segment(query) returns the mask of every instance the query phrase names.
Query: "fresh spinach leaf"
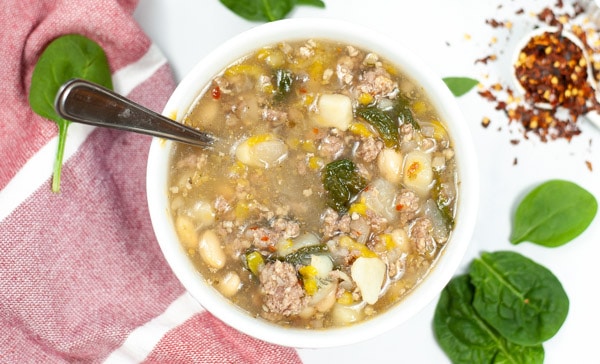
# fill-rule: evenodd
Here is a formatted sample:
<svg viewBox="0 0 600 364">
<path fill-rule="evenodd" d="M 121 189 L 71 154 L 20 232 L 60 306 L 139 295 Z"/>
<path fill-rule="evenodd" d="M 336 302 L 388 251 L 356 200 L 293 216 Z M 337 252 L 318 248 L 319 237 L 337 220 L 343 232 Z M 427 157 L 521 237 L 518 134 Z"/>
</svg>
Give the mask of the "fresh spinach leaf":
<svg viewBox="0 0 600 364">
<path fill-rule="evenodd" d="M 562 180 L 550 180 L 533 189 L 521 202 L 517 208 L 510 240 L 513 245 L 526 241 L 549 247 L 557 247 L 570 241 L 585 231 L 595 217 L 598 206 L 596 199 L 592 194 L 574 183 Z"/>
<path fill-rule="evenodd" d="M 47 46 L 41 55 L 34 69 L 32 77 L 29 98 L 30 107 L 41 116 L 55 121 L 58 126 L 59 132 L 58 151 L 55 159 L 52 189 L 56 193 L 60 192 L 60 177 L 69 122 L 59 117 L 54 108 L 54 99 L 60 87 L 67 81 L 73 78 L 82 78 L 112 89 L 112 83 L 110 70 L 106 56 L 102 48 L 98 44 L 86 37 L 75 34 L 69 34 L 55 39 Z"/>
<path fill-rule="evenodd" d="M 230 10 L 241 17 L 251 21 L 261 21 L 268 22 L 278 20 L 285 18 L 296 5 L 306 5 L 324 8 L 325 6 L 324 2 L 320 0 L 220 0 L 220 2 Z"/>
<path fill-rule="evenodd" d="M 480 259 L 475 259 L 471 264 L 469 273 L 475 290 L 473 305 L 476 311 L 483 319 L 508 340 L 514 343 L 527 346 L 538 345 L 555 335 L 566 319 L 569 307 L 569 299 L 560 282 L 551 271 L 519 253 L 507 251 L 500 251 L 492 253 L 482 253 Z"/>
<path fill-rule="evenodd" d="M 522 346 L 509 342 L 497 331 L 488 325 L 478 314 L 472 306 L 474 290 L 468 275 L 454 277 L 441 293 L 434 315 L 434 332 L 439 345 L 454 364 L 463 363 L 467 364 L 476 363 L 542 363 L 544 358 L 544 350 L 542 345 L 528 346 Z"/>
<path fill-rule="evenodd" d="M 476 79 L 465 77 L 447 77 L 442 79 L 455 97 L 459 97 L 467 93 L 474 87 L 479 83 Z"/>
<path fill-rule="evenodd" d="M 322 178 L 324 188 L 327 193 L 328 205 L 332 208 L 339 212 L 345 212 L 349 207 L 350 202 L 360 191 L 366 187 L 367 182 L 358 172 L 353 162 L 347 159 L 342 159 L 330 163 L 325 166 Z"/>
</svg>

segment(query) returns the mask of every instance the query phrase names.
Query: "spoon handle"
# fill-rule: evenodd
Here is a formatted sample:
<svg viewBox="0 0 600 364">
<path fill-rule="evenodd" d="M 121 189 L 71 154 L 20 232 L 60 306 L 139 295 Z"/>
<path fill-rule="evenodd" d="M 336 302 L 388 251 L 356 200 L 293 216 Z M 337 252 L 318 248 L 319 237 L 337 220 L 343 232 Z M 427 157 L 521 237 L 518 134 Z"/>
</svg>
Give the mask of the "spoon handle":
<svg viewBox="0 0 600 364">
<path fill-rule="evenodd" d="M 160 137 L 201 147 L 209 147 L 214 140 L 211 135 L 193 129 L 152 111 L 105 88 L 89 81 L 78 79 L 74 79 L 65 83 L 58 92 L 55 101 L 55 108 L 58 115 L 67 120 L 90 125 L 120 129 Z"/>
</svg>

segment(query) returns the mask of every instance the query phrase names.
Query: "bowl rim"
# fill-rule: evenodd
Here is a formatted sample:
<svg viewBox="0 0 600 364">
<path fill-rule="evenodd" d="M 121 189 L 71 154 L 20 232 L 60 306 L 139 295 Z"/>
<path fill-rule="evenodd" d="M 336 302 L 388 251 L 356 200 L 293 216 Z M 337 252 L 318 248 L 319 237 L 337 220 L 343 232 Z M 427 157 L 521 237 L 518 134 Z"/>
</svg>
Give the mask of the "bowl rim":
<svg viewBox="0 0 600 364">
<path fill-rule="evenodd" d="M 167 188 L 167 166 L 172 142 L 154 137 L 149 152 L 146 178 L 148 206 L 152 223 L 158 243 L 167 262 L 187 291 L 208 311 L 228 325 L 248 335 L 278 345 L 300 348 L 316 348 L 335 347 L 357 343 L 380 335 L 402 324 L 421 311 L 436 298 L 458 269 L 467 251 L 475 227 L 479 198 L 478 168 L 473 137 L 455 98 L 437 74 L 412 52 L 396 41 L 369 28 L 345 21 L 321 18 L 300 18 L 282 20 L 256 26 L 228 40 L 196 64 L 177 86 L 163 110 L 164 115 L 180 121 L 189 108 L 208 86 L 211 79 L 234 61 L 260 47 L 291 39 L 326 39 L 344 42 L 373 52 L 395 64 L 419 83 L 436 107 L 453 140 L 460 186 L 455 228 L 440 258 L 426 277 L 399 305 L 363 322 L 345 327 L 316 330 L 283 327 L 251 316 L 222 296 L 212 286 L 206 285 L 179 243 L 168 211 Z"/>
</svg>

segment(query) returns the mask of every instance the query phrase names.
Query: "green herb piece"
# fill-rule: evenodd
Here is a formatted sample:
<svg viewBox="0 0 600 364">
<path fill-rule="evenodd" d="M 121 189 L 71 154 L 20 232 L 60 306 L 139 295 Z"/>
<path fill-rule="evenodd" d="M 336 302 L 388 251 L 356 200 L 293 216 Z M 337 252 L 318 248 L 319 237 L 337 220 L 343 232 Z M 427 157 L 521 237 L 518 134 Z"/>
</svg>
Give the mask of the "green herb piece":
<svg viewBox="0 0 600 364">
<path fill-rule="evenodd" d="M 491 253 L 482 253 L 480 259 L 475 259 L 472 263 L 470 269 L 471 282 L 475 288 L 473 306 L 481 317 L 508 340 L 514 343 L 527 346 L 538 345 L 555 335 L 566 319 L 569 307 L 569 300 L 560 282 L 550 270 L 515 252 L 503 251 Z"/>
<path fill-rule="evenodd" d="M 509 342 L 498 332 L 487 324 L 477 313 L 472 305 L 474 290 L 468 275 L 462 275 L 452 279 L 442 292 L 435 311 L 433 326 L 436 338 L 440 346 L 454 364 L 462 363 L 466 364 L 477 363 L 543 363 L 544 357 L 544 350 L 542 345 L 528 346 L 522 346 Z"/>
<path fill-rule="evenodd" d="M 29 98 L 30 107 L 41 116 L 55 121 L 58 126 L 59 132 L 58 151 L 55 159 L 52 189 L 55 193 L 60 192 L 60 178 L 68 127 L 70 122 L 59 117 L 54 108 L 54 100 L 59 89 L 66 81 L 75 78 L 82 78 L 112 89 L 111 73 L 105 53 L 97 43 L 81 35 L 72 34 L 59 37 L 52 41 L 42 53 L 35 67 L 32 77 Z"/>
<path fill-rule="evenodd" d="M 285 256 L 283 260 L 294 265 L 310 265 L 311 259 L 311 255 L 328 254 L 329 250 L 326 244 L 320 244 L 318 245 L 306 246 L 301 248 L 296 251 Z"/>
<path fill-rule="evenodd" d="M 549 247 L 557 247 L 570 241 L 585 231 L 595 217 L 598 205 L 594 196 L 584 189 L 572 182 L 561 180 L 550 180 L 533 189 L 521 202 L 517 208 L 510 240 L 513 245 L 526 241 Z"/>
<path fill-rule="evenodd" d="M 356 114 L 370 124 L 376 129 L 383 140 L 386 147 L 393 147 L 399 144 L 398 122 L 376 106 L 368 106 L 366 107 L 360 107 L 356 109 Z"/>
<path fill-rule="evenodd" d="M 455 97 L 459 97 L 467 93 L 479 83 L 478 80 L 466 77 L 447 77 L 442 79 Z"/>
<path fill-rule="evenodd" d="M 322 180 L 324 188 L 327 193 L 328 205 L 337 211 L 342 213 L 346 211 L 349 207 L 350 202 L 360 191 L 366 187 L 367 183 L 365 179 L 358 173 L 353 162 L 347 159 L 342 159 L 330 163 L 326 165 L 323 173 Z"/>
<path fill-rule="evenodd" d="M 296 5 L 304 5 L 313 6 L 321 8 L 325 7 L 324 1 L 318 0 L 220 0 L 221 3 L 234 13 L 241 17 L 251 21 L 259 21 L 268 22 L 278 20 L 285 18 Z"/>
<path fill-rule="evenodd" d="M 279 69 L 275 72 L 276 86 L 276 90 L 274 98 L 277 102 L 283 101 L 290 93 L 292 87 L 293 81 L 293 76 L 292 72 L 288 70 Z"/>
</svg>

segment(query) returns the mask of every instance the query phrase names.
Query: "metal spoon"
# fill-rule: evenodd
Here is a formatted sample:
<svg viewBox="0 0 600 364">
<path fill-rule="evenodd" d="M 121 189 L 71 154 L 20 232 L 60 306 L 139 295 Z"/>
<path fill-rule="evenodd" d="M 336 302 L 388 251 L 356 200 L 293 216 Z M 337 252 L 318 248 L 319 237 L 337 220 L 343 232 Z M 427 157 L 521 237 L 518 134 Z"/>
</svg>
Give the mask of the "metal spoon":
<svg viewBox="0 0 600 364">
<path fill-rule="evenodd" d="M 582 41 L 574 34 L 564 29 L 560 30 L 558 27 L 550 26 L 547 26 L 538 28 L 531 32 L 521 39 L 517 46 L 513 59 L 512 65 L 516 65 L 520 53 L 531 40 L 534 37 L 547 33 L 555 33 L 560 32 L 562 36 L 569 40 L 574 44 L 581 49 L 583 57 L 585 58 L 587 66 L 587 81 L 595 92 L 594 97 L 598 98 L 598 86 L 595 79 L 594 79 L 591 59 Z M 600 128 L 600 113 L 594 110 L 590 110 L 583 116 L 589 121 L 599 128 Z M 516 76 L 515 67 L 513 66 L 511 74 L 513 78 L 513 82 L 518 90 L 523 96 L 526 92 L 523 86 Z M 552 107 L 549 103 L 538 102 L 534 106 L 538 108 L 548 110 L 552 109 Z"/>
<path fill-rule="evenodd" d="M 168 139 L 201 147 L 208 147 L 216 140 L 212 135 L 193 129 L 152 111 L 97 84 L 81 79 L 74 79 L 65 83 L 59 90 L 55 99 L 55 109 L 59 116 L 67 120 L 80 123 L 135 132 Z"/>
</svg>

